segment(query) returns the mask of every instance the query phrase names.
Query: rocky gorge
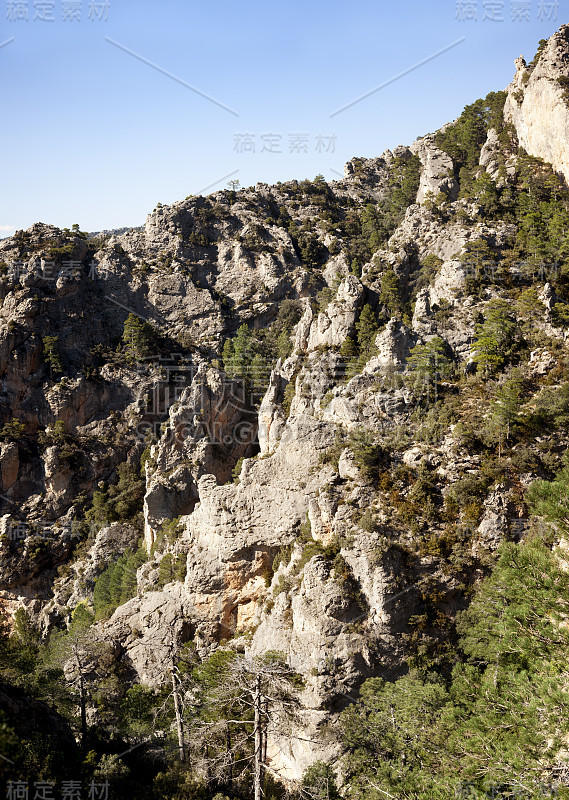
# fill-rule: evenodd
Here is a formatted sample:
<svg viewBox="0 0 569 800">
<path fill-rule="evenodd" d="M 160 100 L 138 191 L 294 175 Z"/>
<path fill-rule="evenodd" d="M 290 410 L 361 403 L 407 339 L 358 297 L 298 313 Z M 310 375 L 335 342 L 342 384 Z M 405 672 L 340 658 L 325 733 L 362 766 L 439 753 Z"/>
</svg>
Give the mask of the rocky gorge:
<svg viewBox="0 0 569 800">
<path fill-rule="evenodd" d="M 154 208 L 143 229 L 99 236 L 39 223 L 0 242 L 0 504 L 0 596 L 7 647 L 32 647 L 39 678 L 30 686 L 8 657 L 3 682 L 64 713 L 94 776 L 124 790 L 138 766 L 117 767 L 116 752 L 137 745 L 153 764 L 154 795 L 132 788 L 133 797 L 249 797 L 228 752 L 245 761 L 259 753 L 211 739 L 208 752 L 225 752 L 222 766 L 204 766 L 192 715 L 197 691 L 190 679 L 225 654 L 250 665 L 276 655 L 294 677 L 295 725 L 284 724 L 285 706 L 264 720 L 266 791 L 324 798 L 322 774 L 346 797 L 451 797 L 455 787 L 445 776 L 440 789 L 400 783 L 408 773 L 393 742 L 377 758 L 399 766 L 360 783 L 348 758 L 350 740 L 335 734 L 356 706 L 363 686 L 397 685 L 409 675 L 438 676 L 431 686 L 448 685 L 460 656 L 461 620 L 507 548 L 520 547 L 550 524 L 548 548 L 563 563 L 565 518 L 540 504 L 534 486 L 561 480 L 568 443 L 569 207 L 569 25 L 541 44 L 531 64 L 520 57 L 511 86 L 467 107 L 462 116 L 442 129 L 373 159 L 353 158 L 339 181 L 307 180 L 227 190 Z M 539 750 L 527 773 L 565 792 L 566 730 L 548 729 L 544 710 L 538 727 L 554 754 Z M 126 708 L 134 690 L 150 704 L 170 703 L 170 717 L 142 732 L 112 717 L 113 706 Z M 195 751 L 183 776 L 155 778 L 173 772 L 147 744 L 150 731 Z M 45 678 L 46 663 L 74 690 L 66 705 Z M 457 779 L 483 782 L 491 768 L 478 766 L 456 771 Z M 8 726 L 10 703 L 0 697 Z M 14 726 L 9 736 L 29 736 Z"/>
</svg>

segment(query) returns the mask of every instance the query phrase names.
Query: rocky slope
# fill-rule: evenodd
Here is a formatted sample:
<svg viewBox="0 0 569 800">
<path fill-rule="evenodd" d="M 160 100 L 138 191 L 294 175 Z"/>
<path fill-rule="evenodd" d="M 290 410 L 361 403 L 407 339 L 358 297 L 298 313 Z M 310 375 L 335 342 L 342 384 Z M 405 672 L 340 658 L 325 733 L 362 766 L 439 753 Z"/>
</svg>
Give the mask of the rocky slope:
<svg viewBox="0 0 569 800">
<path fill-rule="evenodd" d="M 558 467 L 567 439 L 563 428 L 544 433 L 540 443 L 482 436 L 496 395 L 476 374 L 476 339 L 490 302 L 503 298 L 519 316 L 518 354 L 506 366 L 521 370 L 534 411 L 544 391 L 562 381 L 567 357 L 566 328 L 554 312 L 565 291 L 557 264 L 520 249 L 524 225 L 511 198 L 524 191 L 526 152 L 553 166 L 530 162 L 536 175 L 546 172 L 561 198 L 566 189 L 554 173 L 569 177 L 568 108 L 560 76 L 569 80 L 569 26 L 562 26 L 529 67 L 522 60 L 504 99 L 502 129 L 486 128 L 472 167 L 446 152 L 439 132 L 375 159 L 348 162 L 343 180 L 291 182 L 195 197 L 152 211 L 143 230 L 93 238 L 39 223 L 0 242 L 1 499 L 0 598 L 7 613 L 24 606 L 44 636 L 67 623 L 80 603 L 93 608 L 96 581 L 119 556 L 143 543 L 147 559 L 137 567 L 134 595 L 94 623 L 95 636 L 112 644 L 130 679 L 156 688 L 169 680 L 169 653 L 190 640 L 203 658 L 221 645 L 254 655 L 276 649 L 304 677 L 302 726 L 291 741 L 271 732 L 271 764 L 280 774 L 298 779 L 309 764 L 338 754 L 323 732 L 370 675 L 392 678 L 405 671 L 409 662 L 452 638 L 453 619 L 490 565 L 499 542 L 520 538 L 528 523 L 523 488 Z M 136 352 L 123 334 L 128 314 L 153 326 L 153 344 Z M 440 340 L 449 373 L 418 368 L 410 356 Z M 231 366 L 224 343 L 236 340 L 249 327 L 247 346 Z M 527 288 L 536 292 L 529 316 L 518 303 Z M 285 325 L 282 308 L 294 309 L 293 322 Z M 492 211 L 488 195 L 493 192 L 503 205 Z M 373 317 L 368 340 L 363 322 Z"/>
</svg>

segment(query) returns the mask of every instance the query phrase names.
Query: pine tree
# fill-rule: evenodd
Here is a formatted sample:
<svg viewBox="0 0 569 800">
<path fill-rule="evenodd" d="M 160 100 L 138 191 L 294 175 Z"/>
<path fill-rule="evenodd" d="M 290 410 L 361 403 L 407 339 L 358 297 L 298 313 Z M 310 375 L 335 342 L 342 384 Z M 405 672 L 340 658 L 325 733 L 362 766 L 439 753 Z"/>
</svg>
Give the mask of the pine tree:
<svg viewBox="0 0 569 800">
<path fill-rule="evenodd" d="M 233 368 L 234 350 L 233 339 L 226 339 L 223 346 L 222 353 L 222 358 L 224 367 L 227 374 L 231 375 Z"/>
<path fill-rule="evenodd" d="M 377 678 L 368 679 L 361 688 L 359 699 L 341 714 L 340 725 L 342 741 L 349 752 L 344 762 L 345 776 L 350 787 L 350 796 L 363 800 L 371 796 L 429 798 L 438 797 L 433 793 L 420 794 L 421 785 L 429 784 L 430 770 L 437 761 L 438 747 L 432 730 L 448 697 L 443 686 L 437 683 L 424 683 L 414 674 L 409 673 L 395 682 Z M 382 793 L 368 794 L 370 785 Z M 422 769 L 415 770 L 415 765 L 421 765 Z M 452 797 L 451 793 L 442 796 Z"/>
<path fill-rule="evenodd" d="M 44 356 L 46 362 L 49 366 L 50 370 L 50 377 L 63 372 L 63 368 L 58 347 L 58 338 L 55 336 L 45 336 L 42 341 Z"/>
<path fill-rule="evenodd" d="M 359 349 L 362 354 L 371 352 L 373 348 L 378 329 L 376 317 L 370 305 L 366 304 L 363 308 L 356 324 L 356 328 L 358 333 L 358 345 Z"/>
<path fill-rule="evenodd" d="M 125 354 L 128 361 L 132 363 L 152 355 L 156 352 L 156 338 L 154 330 L 148 322 L 140 319 L 137 315 L 130 313 L 125 321 L 122 340 Z"/>
<path fill-rule="evenodd" d="M 341 367 L 345 381 L 350 379 L 357 373 L 358 348 L 353 337 L 347 336 L 340 348 L 339 353 L 342 360 Z"/>
<path fill-rule="evenodd" d="M 277 357 L 284 360 L 289 356 L 292 350 L 293 344 L 291 340 L 291 331 L 287 329 L 283 329 L 277 338 L 277 342 L 276 346 L 277 352 Z"/>
<path fill-rule="evenodd" d="M 524 383 L 521 375 L 516 371 L 511 377 L 498 387 L 496 391 L 496 399 L 491 408 L 491 418 L 495 425 L 499 447 L 499 456 L 501 455 L 502 441 L 509 440 L 512 425 L 519 419 L 518 413 Z"/>
<path fill-rule="evenodd" d="M 498 370 L 510 361 L 513 353 L 518 326 L 510 305 L 507 301 L 500 299 L 494 299 L 489 302 L 484 311 L 484 323 L 476 325 L 476 339 L 473 346 L 474 356 L 474 361 L 479 364 L 485 374 L 488 375 Z"/>
<path fill-rule="evenodd" d="M 449 348 L 445 341 L 439 336 L 436 336 L 424 344 L 419 344 L 411 349 L 407 363 L 408 370 L 413 374 L 423 376 L 427 376 L 433 381 L 437 381 L 447 373 L 451 362 L 448 353 Z"/>
<path fill-rule="evenodd" d="M 82 750 L 86 751 L 88 725 L 87 714 L 87 705 L 90 689 L 98 679 L 97 661 L 102 651 L 102 644 L 96 637 L 91 628 L 94 617 L 81 602 L 74 610 L 70 626 L 67 632 L 57 631 L 52 632 L 48 643 L 47 660 L 51 665 L 61 668 L 65 667 L 65 678 L 75 690 L 76 703 L 80 711 L 80 735 Z"/>
<path fill-rule="evenodd" d="M 477 294 L 483 285 L 494 282 L 497 265 L 496 255 L 485 239 L 479 238 L 467 243 L 462 254 L 459 257 L 460 262 L 465 266 L 465 278 L 467 291 L 472 294 Z"/>
<path fill-rule="evenodd" d="M 234 338 L 225 342 L 223 350 L 223 359 L 226 373 L 231 377 L 245 378 L 248 374 L 251 361 L 253 357 L 252 346 L 252 332 L 246 324 L 242 324 L 238 329 Z"/>
<path fill-rule="evenodd" d="M 219 784 L 226 786 L 232 795 L 238 781 L 242 784 L 248 777 L 252 790 L 247 796 L 259 800 L 265 794 L 262 788 L 273 771 L 267 755 L 268 730 L 290 746 L 288 726 L 296 722 L 295 714 L 298 704 L 294 693 L 299 677 L 284 661 L 280 653 L 270 652 L 260 657 L 242 657 L 233 652 L 219 649 L 204 662 L 192 670 L 191 676 L 181 676 L 182 688 L 187 687 L 195 699 L 189 713 L 181 720 L 180 729 L 191 727 L 193 736 L 187 738 L 192 763 Z"/>
<path fill-rule="evenodd" d="M 366 242 L 370 254 L 375 253 L 381 246 L 384 239 L 385 233 L 378 210 L 373 205 L 369 204 L 362 210 L 361 222 L 362 234 Z"/>
<path fill-rule="evenodd" d="M 124 571 L 125 557 L 121 556 L 113 566 L 112 564 L 112 571 L 109 583 L 109 592 L 110 600 L 113 606 L 116 607 L 121 603 L 122 595 L 122 579 Z"/>
<path fill-rule="evenodd" d="M 358 348 L 358 354 L 357 367 L 360 371 L 365 365 L 376 353 L 375 341 L 378 330 L 378 326 L 376 316 L 369 304 L 365 304 L 356 323 Z"/>
<path fill-rule="evenodd" d="M 350 271 L 352 274 L 361 279 L 362 272 L 362 268 L 357 258 L 353 258 L 351 262 Z"/>
<path fill-rule="evenodd" d="M 367 480 L 377 479 L 378 469 L 382 453 L 380 446 L 374 440 L 373 435 L 362 429 L 356 429 L 350 433 L 348 442 L 354 456 L 354 459 L 363 477 Z"/>
<path fill-rule="evenodd" d="M 379 297 L 380 304 L 384 305 L 391 317 L 398 317 L 401 315 L 403 306 L 402 301 L 400 283 L 399 278 L 393 269 L 391 268 L 384 272 L 381 278 Z"/>
<path fill-rule="evenodd" d="M 456 769 L 456 757 L 460 758 L 461 772 L 467 779 L 479 780 L 482 775 L 487 783 L 528 787 L 540 782 L 545 764 L 554 760 L 568 727 L 564 710 L 569 700 L 566 684 L 566 655 L 569 638 L 564 622 L 569 612 L 569 577 L 556 557 L 537 537 L 519 544 L 503 543 L 498 563 L 466 612 L 459 616 L 458 625 L 461 646 L 469 661 L 456 669 L 451 692 L 455 707 L 446 720 L 448 734 L 444 757 L 448 769 Z"/>
<path fill-rule="evenodd" d="M 113 565 L 111 565 L 96 579 L 93 591 L 93 605 L 97 619 L 107 616 L 109 609 L 113 608 L 110 591 L 110 583 Z"/>
<path fill-rule="evenodd" d="M 555 526 L 558 530 L 569 536 L 569 467 L 565 467 L 558 473 L 553 481 L 536 480 L 531 486 L 526 496 L 526 500 L 533 512 Z"/>
</svg>

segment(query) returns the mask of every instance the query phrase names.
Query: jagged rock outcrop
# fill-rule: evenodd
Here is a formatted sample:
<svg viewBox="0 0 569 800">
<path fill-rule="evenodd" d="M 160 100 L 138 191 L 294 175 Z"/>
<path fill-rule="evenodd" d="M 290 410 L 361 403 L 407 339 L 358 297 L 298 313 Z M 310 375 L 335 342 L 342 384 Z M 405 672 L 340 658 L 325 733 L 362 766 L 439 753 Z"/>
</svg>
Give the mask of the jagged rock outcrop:
<svg viewBox="0 0 569 800">
<path fill-rule="evenodd" d="M 505 119 L 513 124 L 520 144 L 529 154 L 541 158 L 550 164 L 569 181 L 569 103 L 566 97 L 566 85 L 560 83 L 559 79 L 569 78 L 569 25 L 563 25 L 547 42 L 537 57 L 537 63 L 528 66 L 523 58 L 516 59 L 516 74 L 509 87 L 504 112 Z"/>
<path fill-rule="evenodd" d="M 500 147 L 499 137 L 495 128 L 488 131 L 487 139 L 482 148 L 479 162 L 480 166 L 484 167 L 486 171 L 494 181 L 498 181 L 500 163 L 499 161 Z"/>
<path fill-rule="evenodd" d="M 502 144 L 500 137 L 495 129 L 491 128 L 488 132 L 486 141 L 482 147 L 479 162 L 480 166 L 484 168 L 488 174 L 496 184 L 498 188 L 502 188 L 515 177 L 516 172 L 517 156 L 515 155 L 504 156 L 502 152 Z"/>
<path fill-rule="evenodd" d="M 363 373 L 372 373 L 383 368 L 400 368 L 404 367 L 409 349 L 414 344 L 412 332 L 399 320 L 392 318 L 387 324 L 383 331 L 378 334 L 375 340 L 375 346 L 378 352 L 364 367 Z"/>
<path fill-rule="evenodd" d="M 541 280 L 530 283 L 511 263 L 521 239 L 510 207 L 504 222 L 483 211 L 433 134 L 374 159 L 352 158 L 340 182 L 305 181 L 221 192 L 154 209 L 143 228 L 96 239 L 39 224 L 0 243 L 0 604 L 11 613 L 23 604 L 44 633 L 69 624 L 72 610 L 82 603 L 92 608 L 95 582 L 105 569 L 143 540 L 148 558 L 137 570 L 133 597 L 91 628 L 130 679 L 158 688 L 169 680 L 173 654 L 188 641 L 204 659 L 222 645 L 254 656 L 276 649 L 303 675 L 302 720 L 292 745 L 271 729 L 268 753 L 282 774 L 298 779 L 315 759 L 332 760 L 340 753 L 323 735 L 368 676 L 395 677 L 407 669 L 416 621 L 433 613 L 452 623 L 504 540 L 513 539 L 512 520 L 523 518 L 523 487 L 554 470 L 568 444 L 563 430 L 551 430 L 551 449 L 511 447 L 507 468 L 488 412 L 500 384 L 484 383 L 470 358 L 488 300 L 504 296 L 520 317 L 516 356 L 530 392 L 539 384 L 554 392 L 564 368 L 567 331 L 554 325 L 563 288 Z M 549 41 L 532 69 L 521 63 L 505 108 L 523 146 L 567 174 L 567 109 L 558 77 L 567 76 L 568 25 Z M 443 382 L 435 375 L 435 398 L 407 368 L 410 349 L 436 336 L 445 340 L 455 373 Z M 467 180 L 488 174 L 501 188 L 516 189 L 516 155 L 491 128 Z M 402 210 L 392 205 L 393 167 L 412 166 L 412 188 Z M 502 262 L 503 283 L 490 281 L 475 257 L 477 246 Z M 245 323 L 250 327 L 249 349 L 230 361 L 224 344 Z M 138 349 L 123 335 L 129 312 L 151 341 Z M 118 521 L 86 533 L 92 507 Z M 530 320 L 523 308 L 538 296 L 543 313 Z M 145 499 L 132 511 L 119 505 L 130 493 Z M 264 371 L 259 385 L 252 386 L 252 363 Z M 371 309 L 367 326 L 357 324 L 366 303 Z M 424 201 L 445 193 L 444 209 Z M 71 273 L 63 267 L 68 256 L 76 266 Z"/>
<path fill-rule="evenodd" d="M 430 290 L 426 288 L 419 292 L 416 299 L 412 322 L 412 328 L 414 332 L 422 334 L 430 334 L 437 330 L 433 320 L 430 319 L 431 315 Z"/>
<path fill-rule="evenodd" d="M 19 470 L 19 453 L 17 445 L 13 442 L 0 445 L 0 476 L 2 491 L 7 492 L 13 486 L 17 479 Z"/>
<path fill-rule="evenodd" d="M 466 286 L 466 278 L 465 269 L 461 262 L 454 260 L 443 262 L 439 270 L 431 287 L 429 287 L 429 300 L 431 305 L 439 305 L 443 300 L 454 304 L 457 302 L 460 295 L 464 294 Z"/>
<path fill-rule="evenodd" d="M 255 621 L 258 601 L 265 593 L 265 576 L 278 549 L 292 540 L 307 511 L 309 497 L 330 478 L 329 470 L 318 470 L 319 456 L 333 442 L 333 429 L 309 417 L 295 417 L 290 419 L 277 449 L 271 457 L 244 461 L 238 483 L 219 486 L 212 475 L 203 475 L 198 484 L 199 502 L 193 513 L 186 518 L 182 540 L 188 544 L 188 570 L 185 582 L 186 590 L 201 619 L 207 620 L 216 638 L 227 638 L 230 633 L 245 629 Z"/>
<path fill-rule="evenodd" d="M 362 301 L 364 290 L 362 284 L 356 276 L 348 275 L 340 284 L 337 291 L 336 298 L 329 303 L 325 310 L 321 312 L 311 326 L 306 348 L 310 351 L 323 346 L 334 347 L 340 347 L 353 328 L 356 318 L 357 311 Z"/>
<path fill-rule="evenodd" d="M 550 283 L 546 283 L 538 296 L 538 298 L 544 305 L 550 318 L 554 306 L 557 301 L 556 295 L 554 290 Z"/>
<path fill-rule="evenodd" d="M 141 683 L 152 687 L 162 685 L 172 663 L 171 658 L 177 647 L 195 636 L 194 619 L 194 610 L 181 584 L 173 584 L 163 591 L 151 591 L 129 601 L 118 608 L 107 622 L 99 624 L 97 632 L 101 640 L 113 643 L 122 655 L 122 659 Z"/>
<path fill-rule="evenodd" d="M 345 178 L 337 183 L 338 188 L 346 192 L 347 196 L 355 198 L 362 189 L 376 200 L 380 200 L 387 195 L 389 185 L 390 167 L 396 158 L 407 160 L 411 154 L 411 149 L 405 146 L 399 145 L 392 150 L 387 150 L 379 157 L 370 159 L 354 158 L 347 162 L 344 167 Z"/>
<path fill-rule="evenodd" d="M 245 387 L 240 382 L 229 379 L 227 374 L 201 363 L 189 388 L 184 389 L 179 399 L 169 410 L 169 420 L 159 443 L 151 449 L 150 458 L 146 463 L 147 490 L 144 503 L 146 545 L 149 552 L 153 544 L 157 530 L 164 521 L 191 511 L 199 497 L 197 482 L 204 474 L 217 476 L 222 483 L 229 480 L 233 468 L 239 459 L 253 454 L 257 431 L 257 414 Z"/>
<path fill-rule="evenodd" d="M 74 562 L 54 584 L 54 597 L 43 606 L 40 615 L 40 623 L 46 633 L 65 607 L 75 608 L 81 603 L 89 602 L 93 596 L 93 591 L 96 580 L 106 568 L 125 553 L 135 549 L 140 537 L 140 533 L 135 526 L 113 522 L 111 525 L 101 528 L 96 534 L 92 545 L 89 549 L 85 558 Z"/>
<path fill-rule="evenodd" d="M 421 204 L 430 196 L 433 200 L 441 191 L 452 201 L 456 200 L 459 188 L 458 183 L 453 173 L 453 162 L 449 155 L 438 148 L 435 143 L 435 134 L 430 134 L 413 143 L 410 148 L 412 153 L 418 155 L 421 161 L 422 168 L 419 187 L 415 203 Z"/>
<path fill-rule="evenodd" d="M 286 421 L 282 407 L 284 391 L 287 382 L 280 372 L 280 362 L 271 374 L 269 385 L 261 403 L 258 416 L 258 435 L 261 457 L 273 452 L 278 443 L 286 425 Z"/>
</svg>

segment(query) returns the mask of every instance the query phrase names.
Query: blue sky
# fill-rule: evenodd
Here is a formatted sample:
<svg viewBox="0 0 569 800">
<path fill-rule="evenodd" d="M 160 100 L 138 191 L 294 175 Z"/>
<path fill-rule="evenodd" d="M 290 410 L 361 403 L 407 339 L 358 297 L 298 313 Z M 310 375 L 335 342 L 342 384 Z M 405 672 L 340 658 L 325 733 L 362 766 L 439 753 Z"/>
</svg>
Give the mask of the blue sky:
<svg viewBox="0 0 569 800">
<path fill-rule="evenodd" d="M 210 2 L 171 0 L 52 0 L 0 0 L 0 62 L 3 153 L 0 201 L 0 237 L 40 221 L 68 228 L 75 222 L 88 231 L 142 224 L 157 202 L 170 203 L 196 193 L 224 188 L 233 177 L 243 186 L 322 175 L 333 180 L 352 156 L 378 156 L 387 148 L 407 143 L 457 117 L 465 104 L 507 85 L 514 75 L 513 59 L 522 53 L 529 61 L 539 42 L 569 20 L 569 0 L 556 3 L 539 0 L 400 2 L 389 0 L 308 0 L 274 4 L 255 0 Z M 338 110 L 423 61 L 427 62 L 335 115 Z"/>
</svg>

